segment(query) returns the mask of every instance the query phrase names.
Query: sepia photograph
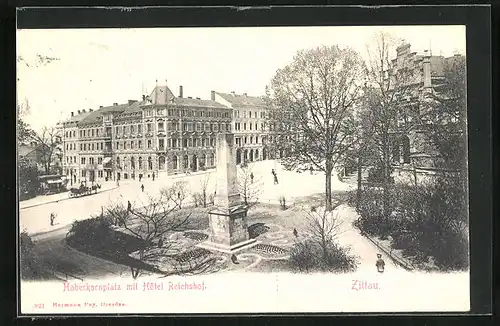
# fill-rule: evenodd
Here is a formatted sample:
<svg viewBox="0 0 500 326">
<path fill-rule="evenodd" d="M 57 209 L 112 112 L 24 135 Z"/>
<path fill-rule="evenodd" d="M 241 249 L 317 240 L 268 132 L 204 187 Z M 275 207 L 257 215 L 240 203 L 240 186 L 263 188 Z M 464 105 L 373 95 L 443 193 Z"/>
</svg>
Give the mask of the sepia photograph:
<svg viewBox="0 0 500 326">
<path fill-rule="evenodd" d="M 191 313 L 329 313 L 466 311 L 470 310 L 466 34 L 464 25 L 411 25 L 405 26 L 333 26 L 269 27 L 17 29 L 17 147 L 20 303 L 22 314 Z"/>
</svg>

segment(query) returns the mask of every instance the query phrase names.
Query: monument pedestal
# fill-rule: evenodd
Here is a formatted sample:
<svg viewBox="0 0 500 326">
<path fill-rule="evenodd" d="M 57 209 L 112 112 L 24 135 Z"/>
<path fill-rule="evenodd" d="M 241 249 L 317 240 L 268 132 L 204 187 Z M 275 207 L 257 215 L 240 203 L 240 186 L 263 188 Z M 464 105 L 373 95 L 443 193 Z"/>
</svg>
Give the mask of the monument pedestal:
<svg viewBox="0 0 500 326">
<path fill-rule="evenodd" d="M 250 239 L 249 237 L 247 219 L 247 207 L 244 205 L 237 205 L 228 209 L 222 208 L 216 208 L 209 212 L 210 235 L 208 241 L 200 244 L 197 246 L 210 250 L 214 250 L 229 253 L 233 253 L 250 247 L 258 243 L 255 239 Z"/>
</svg>

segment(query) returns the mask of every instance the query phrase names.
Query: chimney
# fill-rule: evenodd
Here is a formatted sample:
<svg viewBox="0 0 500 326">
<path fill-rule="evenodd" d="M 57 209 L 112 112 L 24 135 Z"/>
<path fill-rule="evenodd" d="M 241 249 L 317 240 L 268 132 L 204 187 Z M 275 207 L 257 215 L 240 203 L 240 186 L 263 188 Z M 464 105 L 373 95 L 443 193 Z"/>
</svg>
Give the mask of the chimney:
<svg viewBox="0 0 500 326">
<path fill-rule="evenodd" d="M 192 97 L 190 96 L 187 97 L 190 99 L 192 99 Z"/>
<path fill-rule="evenodd" d="M 89 112 L 93 112 L 93 109 L 89 109 Z"/>
<path fill-rule="evenodd" d="M 135 103 L 136 102 L 138 101 L 135 100 L 128 100 L 128 104 L 129 106 Z"/>
<path fill-rule="evenodd" d="M 102 104 L 101 106 L 100 104 L 99 108 L 103 108 Z"/>
<path fill-rule="evenodd" d="M 83 108 L 82 113 L 86 113 L 86 109 L 84 109 Z"/>
<path fill-rule="evenodd" d="M 212 90 L 211 93 L 211 100 L 214 101 L 215 101 L 215 91 Z"/>
<path fill-rule="evenodd" d="M 146 97 L 146 95 L 142 95 L 142 100 L 145 101 Z"/>
<path fill-rule="evenodd" d="M 181 86 L 183 85 L 179 86 L 179 98 L 183 98 L 183 86 Z"/>
<path fill-rule="evenodd" d="M 74 112 L 71 112 L 71 117 L 75 116 L 74 115 Z"/>
<path fill-rule="evenodd" d="M 118 103 L 113 103 L 113 106 L 118 106 Z"/>
<path fill-rule="evenodd" d="M 424 51 L 423 66 L 423 83 L 425 88 L 427 88 L 431 87 L 431 68 L 429 51 L 427 50 Z"/>
<path fill-rule="evenodd" d="M 82 113 L 81 112 L 80 110 L 76 111 L 78 112 L 78 115 Z"/>
<path fill-rule="evenodd" d="M 196 97 L 197 100 L 201 100 L 201 98 L 200 97 Z"/>
</svg>

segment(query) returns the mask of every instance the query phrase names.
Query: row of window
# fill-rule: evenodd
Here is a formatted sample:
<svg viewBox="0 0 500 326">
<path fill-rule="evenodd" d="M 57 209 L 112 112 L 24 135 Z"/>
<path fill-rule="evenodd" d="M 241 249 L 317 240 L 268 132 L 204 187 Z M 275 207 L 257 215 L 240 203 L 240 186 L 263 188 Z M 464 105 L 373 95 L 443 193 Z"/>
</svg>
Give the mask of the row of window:
<svg viewBox="0 0 500 326">
<path fill-rule="evenodd" d="M 168 109 L 167 111 L 163 108 L 156 109 L 156 116 L 165 116 L 165 112 L 169 113 L 168 116 L 175 117 L 203 117 L 224 118 L 231 118 L 231 112 L 229 111 L 200 110 L 176 109 Z M 151 117 L 155 116 L 155 109 L 144 109 L 144 117 Z"/>
<path fill-rule="evenodd" d="M 248 130 L 259 130 L 258 128 L 258 124 L 257 123 L 253 124 L 252 123 L 248 123 Z M 240 131 L 241 129 L 241 123 L 237 122 L 239 123 L 235 123 L 235 129 L 236 131 Z M 260 130 L 262 131 L 266 130 L 265 129 L 265 125 L 266 124 L 262 123 L 260 125 Z M 243 123 L 243 130 L 247 131 L 247 123 Z"/>
<path fill-rule="evenodd" d="M 249 136 L 251 137 L 247 137 L 239 138 L 240 137 L 235 138 L 236 143 L 239 147 L 240 146 L 242 145 L 241 141 L 243 138 L 243 144 L 258 144 L 259 142 L 259 137 L 257 136 Z M 261 139 L 262 143 L 264 143 L 265 137 L 262 137 Z M 255 139 L 255 143 L 254 141 Z"/>
<path fill-rule="evenodd" d="M 252 116 L 252 111 L 248 111 L 248 118 L 258 118 L 259 112 L 260 114 L 260 118 L 264 119 L 265 117 L 266 119 L 266 112 L 264 111 L 254 111 Z M 234 117 L 236 118 L 240 118 L 240 112 L 239 110 L 235 110 L 234 113 Z M 247 111 L 242 111 L 242 118 L 247 118 Z"/>
</svg>

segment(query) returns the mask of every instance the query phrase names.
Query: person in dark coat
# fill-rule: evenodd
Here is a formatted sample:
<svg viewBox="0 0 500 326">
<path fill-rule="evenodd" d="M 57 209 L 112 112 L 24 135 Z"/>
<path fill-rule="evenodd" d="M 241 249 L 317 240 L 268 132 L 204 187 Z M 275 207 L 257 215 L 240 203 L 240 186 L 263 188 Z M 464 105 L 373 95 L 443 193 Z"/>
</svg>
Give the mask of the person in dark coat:
<svg viewBox="0 0 500 326">
<path fill-rule="evenodd" d="M 153 173 L 152 175 L 152 179 L 154 182 L 155 178 L 155 173 Z"/>
<path fill-rule="evenodd" d="M 385 268 L 385 263 L 383 259 L 381 254 L 377 254 L 377 258 L 378 258 L 376 262 L 377 271 L 380 273 L 383 273 Z"/>
<path fill-rule="evenodd" d="M 294 236 L 297 237 L 298 237 L 298 232 L 294 227 L 293 232 Z"/>
<path fill-rule="evenodd" d="M 251 181 L 251 183 L 253 183 L 254 177 L 254 175 L 252 171 L 250 175 Z"/>
<path fill-rule="evenodd" d="M 54 225 L 55 215 L 56 214 L 52 213 L 50 215 L 50 225 L 52 226 Z"/>
<path fill-rule="evenodd" d="M 142 183 L 141 187 L 143 193 L 144 191 L 144 185 Z"/>
<path fill-rule="evenodd" d="M 127 211 L 130 212 L 131 212 L 132 208 L 132 206 L 130 201 L 128 201 L 127 207 Z"/>
<path fill-rule="evenodd" d="M 239 263 L 235 254 L 232 254 L 231 259 L 231 261 L 235 264 L 239 264 Z"/>
<path fill-rule="evenodd" d="M 277 175 L 278 174 L 274 173 L 274 184 L 279 184 Z"/>
</svg>

